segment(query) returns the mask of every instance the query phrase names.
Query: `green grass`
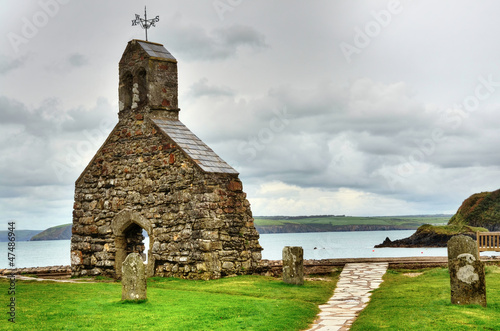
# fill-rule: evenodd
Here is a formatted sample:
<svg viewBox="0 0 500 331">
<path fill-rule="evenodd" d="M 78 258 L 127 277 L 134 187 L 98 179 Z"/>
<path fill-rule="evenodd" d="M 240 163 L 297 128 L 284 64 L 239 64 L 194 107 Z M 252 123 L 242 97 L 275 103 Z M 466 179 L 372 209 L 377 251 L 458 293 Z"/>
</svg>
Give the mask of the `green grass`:
<svg viewBox="0 0 500 331">
<path fill-rule="evenodd" d="M 448 235 L 455 235 L 465 233 L 488 232 L 490 232 L 486 228 L 478 227 L 474 227 L 466 225 L 449 225 L 437 226 L 426 224 L 419 227 L 418 231 L 421 233 L 430 233 Z"/>
<path fill-rule="evenodd" d="M 500 330 L 500 269 L 495 266 L 488 266 L 486 275 L 487 297 L 488 306 L 486 308 L 476 305 L 461 306 L 457 305 L 451 305 L 450 298 L 450 284 L 448 270 L 440 268 L 428 270 L 418 277 L 408 277 L 401 271 L 389 270 L 384 277 L 384 281 L 379 288 L 372 295 L 371 302 L 354 323 L 351 330 L 378 330 L 382 329 L 397 330 Z"/>
<path fill-rule="evenodd" d="M 6 314 L 2 314 L 5 320 L 0 323 L 2 329 L 31 330 L 298 330 L 305 329 L 314 319 L 319 310 L 317 306 L 330 298 L 336 283 L 336 274 L 331 281 L 306 281 L 304 286 L 289 285 L 273 278 L 260 276 L 241 276 L 209 281 L 192 281 L 169 278 L 153 278 L 148 281 L 148 300 L 142 304 L 121 302 L 121 283 L 93 283 L 79 284 L 29 281 L 18 281 L 16 287 L 16 327 L 7 322 Z M 8 281 L 3 279 L 0 282 L 0 291 L 5 312 L 7 312 L 6 305 L 10 297 L 7 293 Z"/>
</svg>

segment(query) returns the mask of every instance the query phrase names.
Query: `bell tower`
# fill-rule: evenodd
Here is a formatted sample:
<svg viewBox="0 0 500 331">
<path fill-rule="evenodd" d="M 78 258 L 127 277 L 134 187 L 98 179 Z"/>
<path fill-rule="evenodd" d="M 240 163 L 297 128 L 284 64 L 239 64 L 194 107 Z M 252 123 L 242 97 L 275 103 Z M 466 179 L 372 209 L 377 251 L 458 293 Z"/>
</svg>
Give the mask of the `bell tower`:
<svg viewBox="0 0 500 331">
<path fill-rule="evenodd" d="M 178 119 L 178 84 L 177 61 L 167 49 L 161 44 L 134 39 L 129 42 L 125 50 L 119 63 L 119 118 L 127 117 L 131 115 L 140 113 L 145 115 L 156 116 L 160 116 L 174 119 Z"/>
</svg>

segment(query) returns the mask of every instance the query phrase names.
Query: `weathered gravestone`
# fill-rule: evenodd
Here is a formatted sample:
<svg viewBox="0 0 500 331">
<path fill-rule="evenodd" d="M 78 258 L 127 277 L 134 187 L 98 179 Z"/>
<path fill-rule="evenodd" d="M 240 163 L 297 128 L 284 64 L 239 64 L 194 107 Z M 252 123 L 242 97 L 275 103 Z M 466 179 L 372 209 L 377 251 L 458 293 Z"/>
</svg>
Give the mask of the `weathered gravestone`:
<svg viewBox="0 0 500 331">
<path fill-rule="evenodd" d="M 457 258 L 461 254 L 465 253 L 472 254 L 476 260 L 479 260 L 479 254 L 477 245 L 476 241 L 471 238 L 467 236 L 461 235 L 455 235 L 447 242 L 448 258 L 449 261 Z"/>
<path fill-rule="evenodd" d="M 303 260 L 303 251 L 302 247 L 296 246 L 285 246 L 282 252 L 283 274 L 283 281 L 286 283 L 298 285 L 303 285 L 304 281 Z"/>
<path fill-rule="evenodd" d="M 480 259 L 476 243 L 472 238 L 463 235 L 459 235 L 451 238 L 448 242 L 448 264 L 450 276 L 451 296 L 451 303 L 460 305 L 475 304 L 486 306 L 486 292 L 484 266 Z"/>
<path fill-rule="evenodd" d="M 138 253 L 130 253 L 126 258 L 122 266 L 122 300 L 132 300 L 136 301 L 141 300 L 147 300 L 146 289 L 147 289 L 146 280 L 145 264 Z"/>
</svg>

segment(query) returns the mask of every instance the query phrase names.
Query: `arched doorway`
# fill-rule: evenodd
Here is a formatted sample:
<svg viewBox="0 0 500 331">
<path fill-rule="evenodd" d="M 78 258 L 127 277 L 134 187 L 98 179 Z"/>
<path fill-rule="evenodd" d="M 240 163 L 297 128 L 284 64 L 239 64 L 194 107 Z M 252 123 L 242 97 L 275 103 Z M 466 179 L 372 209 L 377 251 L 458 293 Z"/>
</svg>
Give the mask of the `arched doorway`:
<svg viewBox="0 0 500 331">
<path fill-rule="evenodd" d="M 115 257 L 115 274 L 117 278 L 121 278 L 121 270 L 123 262 L 129 253 L 136 252 L 142 255 L 143 254 L 147 254 L 147 277 L 153 276 L 154 272 L 154 258 L 152 257 L 151 250 L 153 242 L 154 242 L 151 223 L 145 218 L 136 212 L 128 210 L 123 210 L 114 218 L 111 225 L 113 233 L 115 237 L 115 246 L 116 250 Z M 144 243 L 143 229 L 149 235 L 149 247 L 144 247 Z"/>
</svg>

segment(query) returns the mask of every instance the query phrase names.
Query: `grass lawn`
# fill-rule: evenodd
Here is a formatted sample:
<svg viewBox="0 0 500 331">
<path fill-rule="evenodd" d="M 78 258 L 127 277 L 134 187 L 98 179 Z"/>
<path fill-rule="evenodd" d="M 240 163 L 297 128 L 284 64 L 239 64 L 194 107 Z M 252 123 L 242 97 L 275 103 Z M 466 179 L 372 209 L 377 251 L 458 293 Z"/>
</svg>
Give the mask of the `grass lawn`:
<svg viewBox="0 0 500 331">
<path fill-rule="evenodd" d="M 395 330 L 500 330 L 500 268 L 488 265 L 486 273 L 487 299 L 488 304 L 486 308 L 476 305 L 463 306 L 451 305 L 450 298 L 450 284 L 448 270 L 440 268 L 424 271 L 422 275 L 415 277 L 409 277 L 402 271 L 389 270 L 384 277 L 384 281 L 379 289 L 375 290 L 372 295 L 370 304 L 364 309 L 350 330 L 378 330 L 382 329 Z"/>
<path fill-rule="evenodd" d="M 316 306 L 325 302 L 331 297 L 338 275 L 333 275 L 330 281 L 306 281 L 305 286 L 293 286 L 273 278 L 260 276 L 241 276 L 209 281 L 192 281 L 169 278 L 153 278 L 148 280 L 148 301 L 141 304 L 121 302 L 121 284 L 100 282 L 83 284 L 25 281 L 16 281 L 16 321 L 15 326 L 8 322 L 8 280 L 0 279 L 0 290 L 4 321 L 0 322 L 0 329 L 5 330 L 243 330 L 304 330 L 314 319 L 319 310 Z"/>
</svg>

